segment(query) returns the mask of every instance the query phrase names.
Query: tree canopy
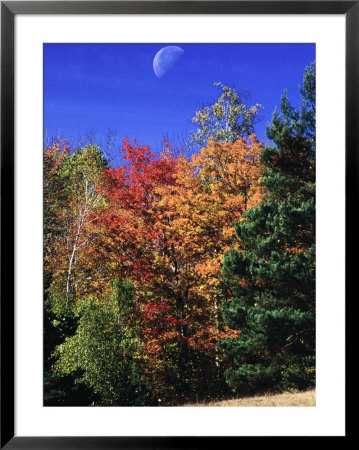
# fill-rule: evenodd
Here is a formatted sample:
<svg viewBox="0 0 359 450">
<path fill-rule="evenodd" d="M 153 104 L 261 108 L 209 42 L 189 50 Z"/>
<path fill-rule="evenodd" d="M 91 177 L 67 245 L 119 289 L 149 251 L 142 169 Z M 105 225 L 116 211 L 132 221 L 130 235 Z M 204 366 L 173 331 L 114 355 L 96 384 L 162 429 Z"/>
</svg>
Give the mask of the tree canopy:
<svg viewBox="0 0 359 450">
<path fill-rule="evenodd" d="M 119 166 L 111 167 L 102 150 L 93 143 L 73 149 L 66 142 L 56 143 L 44 149 L 44 245 L 45 405 L 179 405 L 191 401 L 251 392 L 305 388 L 314 384 L 315 374 L 315 65 L 305 70 L 300 105 L 296 110 L 283 93 L 280 111 L 275 111 L 266 133 L 273 144 L 264 147 L 253 132 L 260 105 L 246 107 L 243 97 L 233 88 L 218 84 L 221 94 L 216 103 L 197 112 L 194 121 L 198 128 L 192 139 L 202 147 L 190 157 L 174 151 L 167 141 L 160 154 L 126 137 L 120 149 Z"/>
</svg>

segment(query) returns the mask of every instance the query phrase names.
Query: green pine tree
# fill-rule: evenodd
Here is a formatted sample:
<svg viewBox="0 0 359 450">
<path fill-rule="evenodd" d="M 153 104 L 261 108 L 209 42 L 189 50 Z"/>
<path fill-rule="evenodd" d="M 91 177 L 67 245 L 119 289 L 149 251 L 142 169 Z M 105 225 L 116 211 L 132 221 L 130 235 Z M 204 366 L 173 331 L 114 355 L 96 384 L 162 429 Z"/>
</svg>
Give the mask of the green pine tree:
<svg viewBox="0 0 359 450">
<path fill-rule="evenodd" d="M 268 390 L 304 389 L 315 384 L 315 66 L 313 62 L 305 71 L 303 87 L 300 87 L 301 104 L 297 110 L 292 107 L 285 91 L 281 103 L 281 113 L 274 112 L 272 122 L 267 128 L 267 136 L 275 145 L 265 147 L 261 155 L 261 160 L 264 166 L 262 178 L 266 194 L 260 205 L 247 211 L 242 222 L 235 225 L 237 235 L 241 243 L 239 252 L 232 250 L 224 256 L 223 275 L 230 295 L 223 305 L 223 315 L 225 323 L 232 328 L 240 331 L 239 336 L 219 343 L 227 356 L 229 367 L 226 372 L 226 381 L 237 393 L 250 393 Z"/>
</svg>

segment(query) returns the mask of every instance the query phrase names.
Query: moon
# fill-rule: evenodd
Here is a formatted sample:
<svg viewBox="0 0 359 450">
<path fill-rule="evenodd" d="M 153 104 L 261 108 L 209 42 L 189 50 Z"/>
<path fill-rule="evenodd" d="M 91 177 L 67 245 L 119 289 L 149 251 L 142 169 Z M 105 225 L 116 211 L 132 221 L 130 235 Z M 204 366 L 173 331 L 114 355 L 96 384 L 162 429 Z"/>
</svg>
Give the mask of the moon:
<svg viewBox="0 0 359 450">
<path fill-rule="evenodd" d="M 166 46 L 157 52 L 153 60 L 153 69 L 155 74 L 157 78 L 161 78 L 171 69 L 184 53 L 183 49 L 177 46 Z"/>
</svg>

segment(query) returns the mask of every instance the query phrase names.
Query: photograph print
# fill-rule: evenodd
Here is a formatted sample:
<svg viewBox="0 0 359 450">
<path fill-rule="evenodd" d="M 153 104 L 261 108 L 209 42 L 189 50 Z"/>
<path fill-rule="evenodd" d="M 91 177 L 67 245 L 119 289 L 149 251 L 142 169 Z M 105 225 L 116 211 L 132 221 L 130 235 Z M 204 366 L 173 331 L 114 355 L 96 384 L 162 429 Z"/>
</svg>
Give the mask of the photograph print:
<svg viewBox="0 0 359 450">
<path fill-rule="evenodd" d="M 44 83 L 43 174 L 43 293 L 44 341 L 43 406 L 315 406 L 315 325 L 316 83 L 315 44 L 193 44 L 171 43 L 141 44 L 48 44 L 43 45 Z"/>
</svg>

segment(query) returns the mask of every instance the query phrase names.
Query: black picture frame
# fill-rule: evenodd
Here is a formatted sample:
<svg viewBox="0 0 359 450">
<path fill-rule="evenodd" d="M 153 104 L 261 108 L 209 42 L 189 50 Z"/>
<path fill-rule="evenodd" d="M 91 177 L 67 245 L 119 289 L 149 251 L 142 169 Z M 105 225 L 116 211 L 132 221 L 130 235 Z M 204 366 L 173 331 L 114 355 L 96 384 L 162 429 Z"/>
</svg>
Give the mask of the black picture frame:
<svg viewBox="0 0 359 450">
<path fill-rule="evenodd" d="M 238 445 L 236 437 L 62 437 L 34 437 L 14 436 L 15 409 L 14 404 L 14 225 L 14 53 L 14 17 L 19 14 L 336 14 L 345 15 L 346 21 L 346 292 L 350 281 L 354 277 L 355 266 L 349 262 L 357 247 L 354 232 L 355 222 L 349 220 L 350 209 L 358 205 L 359 119 L 359 1 L 236 1 L 134 1 L 1 1 L 1 217 L 1 405 L 1 429 L 0 448 L 13 449 L 124 449 L 140 448 L 151 449 L 203 448 L 219 444 Z"/>
</svg>

